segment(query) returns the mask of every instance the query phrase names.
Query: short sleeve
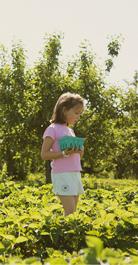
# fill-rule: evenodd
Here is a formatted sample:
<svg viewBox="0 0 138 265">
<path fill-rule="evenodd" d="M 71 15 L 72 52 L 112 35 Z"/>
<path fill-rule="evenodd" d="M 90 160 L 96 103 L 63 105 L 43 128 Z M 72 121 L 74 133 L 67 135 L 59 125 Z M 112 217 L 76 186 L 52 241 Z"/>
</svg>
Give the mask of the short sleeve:
<svg viewBox="0 0 138 265">
<path fill-rule="evenodd" d="M 72 135 L 75 136 L 75 133 L 73 129 L 71 128 L 70 128 Z"/>
<path fill-rule="evenodd" d="M 55 129 L 51 126 L 50 126 L 45 129 L 47 130 L 45 130 L 43 135 L 43 139 L 48 136 L 54 139 L 54 141 L 56 137 L 55 136 Z"/>
</svg>

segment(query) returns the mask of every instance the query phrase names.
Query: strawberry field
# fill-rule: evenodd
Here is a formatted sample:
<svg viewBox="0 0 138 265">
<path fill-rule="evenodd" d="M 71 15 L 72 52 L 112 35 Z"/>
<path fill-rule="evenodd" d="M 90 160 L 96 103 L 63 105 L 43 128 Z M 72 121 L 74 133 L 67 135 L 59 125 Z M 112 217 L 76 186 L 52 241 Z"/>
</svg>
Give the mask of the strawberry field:
<svg viewBox="0 0 138 265">
<path fill-rule="evenodd" d="M 86 174 L 82 177 L 85 190 L 85 194 L 81 195 L 77 212 L 66 217 L 63 216 L 63 210 L 59 201 L 53 194 L 51 184 L 45 184 L 44 176 L 40 175 L 30 175 L 26 181 L 19 182 L 2 178 L 0 184 L 0 264 L 21 265 L 31 264 L 38 265 L 44 264 L 45 265 L 65 264 L 78 265 L 92 264 L 111 265 L 119 265 L 127 264 L 138 265 L 138 181 L 132 180 L 97 179 Z"/>
</svg>

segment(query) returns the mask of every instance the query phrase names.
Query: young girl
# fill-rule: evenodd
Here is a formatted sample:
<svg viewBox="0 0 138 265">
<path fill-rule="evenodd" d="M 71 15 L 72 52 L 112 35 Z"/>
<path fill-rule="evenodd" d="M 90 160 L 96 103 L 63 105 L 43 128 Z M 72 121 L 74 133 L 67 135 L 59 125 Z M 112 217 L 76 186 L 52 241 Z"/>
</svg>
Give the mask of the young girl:
<svg viewBox="0 0 138 265">
<path fill-rule="evenodd" d="M 65 216 L 73 213 L 76 209 L 80 193 L 81 195 L 84 191 L 82 184 L 80 171 L 82 170 L 80 160 L 83 155 L 84 150 L 79 150 L 75 149 L 60 151 L 58 140 L 62 137 L 66 135 L 71 136 L 75 136 L 74 130 L 67 126 L 70 125 L 74 125 L 78 120 L 84 109 L 84 100 L 80 95 L 68 92 L 61 95 L 58 100 L 55 106 L 52 117 L 51 121 L 51 125 L 47 127 L 43 135 L 43 142 L 41 152 L 41 156 L 43 160 L 52 160 L 51 165 L 52 169 L 51 171 L 51 175 L 53 186 L 53 190 L 55 194 L 59 197 L 64 209 Z"/>
</svg>

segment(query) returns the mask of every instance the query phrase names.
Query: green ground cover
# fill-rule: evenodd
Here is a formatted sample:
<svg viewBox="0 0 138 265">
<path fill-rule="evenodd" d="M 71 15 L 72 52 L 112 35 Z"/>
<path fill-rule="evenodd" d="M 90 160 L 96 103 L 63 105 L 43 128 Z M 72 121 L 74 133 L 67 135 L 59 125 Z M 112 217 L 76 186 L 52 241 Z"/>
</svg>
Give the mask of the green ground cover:
<svg viewBox="0 0 138 265">
<path fill-rule="evenodd" d="M 59 201 L 53 194 L 51 184 L 45 184 L 44 176 L 38 175 L 30 175 L 27 181 L 19 182 L 15 182 L 12 180 L 1 180 L 0 185 L 0 264 L 14 265 L 15 264 L 53 265 L 58 264 L 77 264 L 82 265 L 86 264 L 119 265 L 127 264 L 138 265 L 138 181 L 130 180 L 97 179 L 92 176 L 84 175 L 83 180 L 85 190 L 85 194 L 81 196 L 79 203 L 77 212 L 67 217 L 63 217 L 63 210 Z"/>
</svg>

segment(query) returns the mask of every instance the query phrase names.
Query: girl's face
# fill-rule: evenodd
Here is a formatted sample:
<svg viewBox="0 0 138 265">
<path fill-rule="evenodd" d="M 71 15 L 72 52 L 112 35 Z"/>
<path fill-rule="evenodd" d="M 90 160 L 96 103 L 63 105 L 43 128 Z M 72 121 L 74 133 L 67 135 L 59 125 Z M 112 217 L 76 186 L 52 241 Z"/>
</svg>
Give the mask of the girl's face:
<svg viewBox="0 0 138 265">
<path fill-rule="evenodd" d="M 66 122 L 71 125 L 73 125 L 79 120 L 80 116 L 82 113 L 84 109 L 82 104 L 79 104 L 77 105 L 72 108 L 68 110 L 65 110 L 65 112 Z"/>
</svg>

